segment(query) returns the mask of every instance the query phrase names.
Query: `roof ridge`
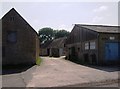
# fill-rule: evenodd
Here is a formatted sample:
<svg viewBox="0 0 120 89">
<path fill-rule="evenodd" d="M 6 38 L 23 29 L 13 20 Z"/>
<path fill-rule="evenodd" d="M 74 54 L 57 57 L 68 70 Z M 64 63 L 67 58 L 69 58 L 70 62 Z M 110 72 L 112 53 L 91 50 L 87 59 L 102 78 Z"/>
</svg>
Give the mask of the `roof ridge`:
<svg viewBox="0 0 120 89">
<path fill-rule="evenodd" d="M 96 32 L 102 32 L 106 33 L 104 32 L 111 33 L 119 33 L 119 28 L 120 26 L 105 26 L 101 25 L 103 26 L 99 25 L 85 25 L 77 24 L 75 25 L 81 28 L 85 28 Z"/>
<path fill-rule="evenodd" d="M 85 24 L 76 24 L 74 25 L 81 26 L 95 26 L 108 27 L 120 27 L 120 26 L 116 26 L 106 25 L 97 25 Z"/>
<path fill-rule="evenodd" d="M 1 19 L 1 20 L 5 18 L 5 16 L 9 14 L 9 13 L 13 11 L 15 13 L 18 15 L 19 15 L 20 19 L 21 17 L 22 19 L 26 24 L 30 26 L 32 30 L 36 33 L 37 36 L 40 36 L 38 34 L 34 29 L 25 19 L 26 18 L 23 18 L 21 14 L 17 13 L 19 12 L 17 11 L 13 8 L 9 10 Z"/>
</svg>

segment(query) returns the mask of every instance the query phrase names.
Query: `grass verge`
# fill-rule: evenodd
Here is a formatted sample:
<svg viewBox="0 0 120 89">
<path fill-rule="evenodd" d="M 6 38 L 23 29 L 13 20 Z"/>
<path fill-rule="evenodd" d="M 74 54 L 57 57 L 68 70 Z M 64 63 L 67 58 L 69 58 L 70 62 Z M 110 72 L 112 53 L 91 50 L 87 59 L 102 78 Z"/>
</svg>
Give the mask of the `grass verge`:
<svg viewBox="0 0 120 89">
<path fill-rule="evenodd" d="M 40 65 L 42 61 L 42 60 L 39 56 L 36 60 L 36 63 L 39 67 Z"/>
</svg>

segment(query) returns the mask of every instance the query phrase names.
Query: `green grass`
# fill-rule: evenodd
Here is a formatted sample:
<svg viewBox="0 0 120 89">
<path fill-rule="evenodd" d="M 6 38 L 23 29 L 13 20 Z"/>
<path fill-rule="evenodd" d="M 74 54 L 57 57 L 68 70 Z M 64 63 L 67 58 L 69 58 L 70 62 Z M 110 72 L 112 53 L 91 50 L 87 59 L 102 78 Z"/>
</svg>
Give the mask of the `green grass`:
<svg viewBox="0 0 120 89">
<path fill-rule="evenodd" d="M 40 65 L 42 61 L 42 60 L 39 56 L 36 60 L 36 63 L 39 67 Z"/>
</svg>

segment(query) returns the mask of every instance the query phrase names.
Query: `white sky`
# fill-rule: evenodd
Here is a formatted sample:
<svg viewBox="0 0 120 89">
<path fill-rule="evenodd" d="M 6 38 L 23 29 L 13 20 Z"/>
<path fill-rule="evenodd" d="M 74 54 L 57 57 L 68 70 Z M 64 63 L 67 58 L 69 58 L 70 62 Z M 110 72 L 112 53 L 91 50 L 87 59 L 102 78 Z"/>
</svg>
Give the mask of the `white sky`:
<svg viewBox="0 0 120 89">
<path fill-rule="evenodd" d="M 44 27 L 50 27 L 56 30 L 57 29 L 62 30 L 60 29 L 64 29 L 70 31 L 71 31 L 73 27 L 73 24 L 77 23 L 84 24 L 91 24 L 114 25 L 118 25 L 118 4 L 117 0 L 112 0 L 112 2 L 109 2 L 106 0 L 106 2 L 101 2 L 98 0 L 91 0 L 91 2 L 85 1 L 84 2 L 73 0 L 68 2 L 68 1 L 65 2 L 61 1 L 56 2 L 52 0 L 53 1 L 49 2 L 46 0 L 46 2 L 42 2 L 42 0 L 31 0 L 28 2 L 26 2 L 22 0 L 16 0 L 20 2 L 15 2 L 15 0 L 5 0 L 1 2 L 0 1 L 0 6 L 1 10 L 0 18 L 12 8 L 15 8 L 22 17 L 38 32 L 38 30 Z M 97 2 L 98 1 L 100 2 Z"/>
</svg>

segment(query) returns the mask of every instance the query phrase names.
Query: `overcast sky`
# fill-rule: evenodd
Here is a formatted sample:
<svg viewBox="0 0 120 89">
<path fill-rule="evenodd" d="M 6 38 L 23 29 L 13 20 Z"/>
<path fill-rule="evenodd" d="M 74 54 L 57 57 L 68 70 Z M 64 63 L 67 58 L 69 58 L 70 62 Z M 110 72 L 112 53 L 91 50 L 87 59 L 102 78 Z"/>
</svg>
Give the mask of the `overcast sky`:
<svg viewBox="0 0 120 89">
<path fill-rule="evenodd" d="M 2 13 L 1 11 L 0 18 L 12 8 L 15 8 L 20 15 L 38 32 L 38 30 L 44 27 L 50 27 L 54 29 L 65 29 L 69 31 L 71 31 L 74 25 L 72 25 L 77 23 L 84 24 L 100 24 L 105 25 L 103 24 L 112 25 L 117 25 L 118 23 L 118 3 L 116 2 L 4 2 L 0 3 L 0 8 L 2 8 Z M 1 6 L 2 3 L 2 7 Z"/>
</svg>

